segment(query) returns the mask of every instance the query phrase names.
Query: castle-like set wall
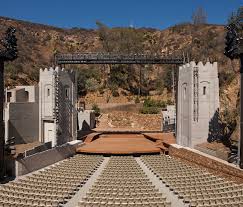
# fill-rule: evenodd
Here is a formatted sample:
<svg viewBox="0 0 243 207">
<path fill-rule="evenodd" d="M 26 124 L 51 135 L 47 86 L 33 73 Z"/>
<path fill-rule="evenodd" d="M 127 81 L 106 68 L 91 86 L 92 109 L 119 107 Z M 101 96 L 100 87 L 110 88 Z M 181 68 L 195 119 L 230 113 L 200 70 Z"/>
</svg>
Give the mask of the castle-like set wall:
<svg viewBox="0 0 243 207">
<path fill-rule="evenodd" d="M 9 103 L 9 107 L 8 105 L 9 111 L 9 116 L 8 123 L 6 127 L 8 127 L 8 129 L 5 135 L 5 138 L 10 137 L 15 137 L 15 143 L 18 144 L 28 143 L 38 141 L 39 137 L 39 129 L 38 122 L 39 118 L 38 107 L 38 103 Z"/>
<path fill-rule="evenodd" d="M 83 110 L 82 112 L 82 110 L 78 112 L 78 129 L 81 130 L 85 131 L 95 128 L 95 114 L 94 110 Z"/>
<path fill-rule="evenodd" d="M 167 105 L 166 110 L 163 110 L 162 112 L 163 124 L 174 124 L 175 122 L 176 116 L 176 112 L 175 105 Z"/>
<path fill-rule="evenodd" d="M 17 86 L 11 89 L 6 88 L 6 102 L 12 102 L 10 103 L 21 102 L 38 102 L 38 87 L 36 86 Z"/>
<path fill-rule="evenodd" d="M 77 98 L 76 81 L 75 72 L 58 68 L 59 67 L 52 68 L 40 70 L 39 93 L 39 111 L 40 115 L 39 126 L 40 131 L 39 132 L 40 142 L 47 142 L 52 141 L 52 146 L 60 145 L 69 141 L 75 140 L 77 136 L 77 115 L 76 104 Z"/>
<path fill-rule="evenodd" d="M 213 121 L 217 121 L 217 114 L 219 107 L 219 91 L 218 68 L 216 61 L 213 64 L 208 62 L 204 64 L 200 61 L 197 65 L 194 61 L 179 67 L 178 87 L 177 110 L 177 143 L 184 146 L 193 147 L 196 145 L 207 141 L 208 135 L 211 129 L 214 125 Z"/>
<path fill-rule="evenodd" d="M 76 100 L 77 102 L 76 79 L 75 72 L 58 68 L 58 67 L 40 70 L 40 78 L 38 86 L 17 86 L 11 89 L 6 89 L 6 98 L 4 118 L 5 122 L 5 139 L 14 136 L 16 139 L 16 144 L 28 143 L 30 142 L 39 141 L 45 143 L 51 141 L 53 147 L 57 145 L 61 145 L 72 140 L 76 140 L 77 136 L 77 119 Z"/>
<path fill-rule="evenodd" d="M 37 141 L 39 140 L 39 124 L 38 126 L 39 119 L 38 96 L 38 86 L 18 86 L 14 88 L 6 90 L 6 101 L 4 109 L 5 134 L 5 140 L 11 137 L 15 137 L 15 144 L 22 144 Z"/>
</svg>

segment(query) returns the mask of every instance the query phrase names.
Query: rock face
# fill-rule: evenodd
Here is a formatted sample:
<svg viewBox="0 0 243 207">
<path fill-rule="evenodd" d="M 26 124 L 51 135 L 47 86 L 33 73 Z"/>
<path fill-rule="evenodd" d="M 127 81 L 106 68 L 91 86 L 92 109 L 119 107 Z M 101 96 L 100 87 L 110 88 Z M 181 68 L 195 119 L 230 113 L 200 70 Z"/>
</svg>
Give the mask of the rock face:
<svg viewBox="0 0 243 207">
<path fill-rule="evenodd" d="M 99 121 L 98 128 L 99 129 L 109 129 L 113 130 L 117 129 L 132 130 L 151 131 L 149 130 L 156 131 L 160 131 L 161 129 L 162 115 L 160 114 L 142 114 L 131 112 L 123 112 L 115 111 L 107 114 L 103 114 Z"/>
<path fill-rule="evenodd" d="M 57 52 L 75 52 L 79 51 L 84 52 L 100 51 L 104 50 L 97 30 L 77 29 L 64 29 L 38 24 L 0 17 L 0 38 L 7 27 L 12 26 L 16 27 L 18 40 L 19 58 L 14 62 L 13 67 L 7 65 L 8 69 L 7 72 L 17 72 L 22 75 L 16 78 L 13 74 L 9 74 L 9 78 L 7 84 L 12 85 L 19 84 L 25 81 L 24 84 L 39 80 L 36 78 L 39 67 L 45 67 L 53 61 L 53 54 Z M 161 31 L 148 29 L 136 29 L 137 34 L 141 34 L 143 36 L 144 52 L 173 53 L 182 50 L 190 52 L 191 59 L 202 60 L 206 60 L 206 58 L 217 58 L 221 68 L 227 66 L 227 59 L 223 56 L 224 44 L 224 30 L 223 26 L 209 25 L 204 25 L 200 27 L 194 28 L 195 26 L 189 24 L 187 25 L 179 25 Z M 158 72 L 169 67 L 155 65 L 146 77 L 152 80 L 158 76 Z M 87 68 L 87 66 L 83 66 L 79 68 Z M 102 66 L 97 66 L 98 68 L 102 68 Z"/>
</svg>

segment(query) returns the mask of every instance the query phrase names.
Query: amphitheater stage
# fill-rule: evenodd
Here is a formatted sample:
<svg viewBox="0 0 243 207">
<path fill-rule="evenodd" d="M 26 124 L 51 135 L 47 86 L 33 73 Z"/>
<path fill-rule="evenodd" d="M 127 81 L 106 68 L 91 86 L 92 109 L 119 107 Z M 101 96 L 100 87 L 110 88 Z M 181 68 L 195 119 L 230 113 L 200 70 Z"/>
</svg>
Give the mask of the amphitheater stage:
<svg viewBox="0 0 243 207">
<path fill-rule="evenodd" d="M 116 132 L 114 133 L 94 133 L 87 137 L 84 141 L 84 145 L 77 149 L 77 153 L 94 154 L 103 154 L 112 155 L 116 154 L 118 155 L 141 154 L 157 154 L 166 149 L 160 139 L 151 137 L 146 134 L 134 133 L 120 133 Z"/>
</svg>

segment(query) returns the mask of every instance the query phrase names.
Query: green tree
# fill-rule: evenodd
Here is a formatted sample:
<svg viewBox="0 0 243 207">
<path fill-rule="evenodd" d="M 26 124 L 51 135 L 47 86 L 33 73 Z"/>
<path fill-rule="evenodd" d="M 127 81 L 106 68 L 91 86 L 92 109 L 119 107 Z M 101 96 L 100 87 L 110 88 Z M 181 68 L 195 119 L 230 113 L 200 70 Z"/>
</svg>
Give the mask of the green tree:
<svg viewBox="0 0 243 207">
<path fill-rule="evenodd" d="M 168 91 L 171 91 L 172 81 L 172 74 L 170 69 L 166 69 L 163 77 L 164 82 L 163 80 L 164 87 L 166 87 Z"/>
<path fill-rule="evenodd" d="M 99 21 L 96 21 L 96 24 L 98 28 L 98 34 L 100 39 L 102 43 L 103 48 L 105 51 L 106 52 L 110 52 L 112 51 L 112 47 L 109 40 L 111 39 L 110 36 L 110 30 L 106 25 Z"/>
<path fill-rule="evenodd" d="M 134 28 L 110 28 L 101 22 L 97 20 L 96 24 L 98 28 L 98 34 L 101 41 L 104 52 L 120 53 L 124 54 L 135 53 L 141 53 L 141 52 L 143 48 L 144 37 L 144 33 L 141 31 L 137 30 Z"/>
<path fill-rule="evenodd" d="M 104 52 L 116 54 L 135 54 L 143 52 L 144 42 L 144 32 L 137 30 L 133 28 L 110 28 L 97 20 L 96 24 L 98 28 L 98 32 L 102 45 L 102 49 Z M 130 90 L 129 86 L 131 86 L 134 82 L 138 83 L 137 81 L 138 73 L 135 69 L 135 66 L 128 65 L 110 65 L 110 75 L 107 81 L 109 86 L 115 86 Z M 136 66 L 136 67 L 143 67 L 141 66 Z"/>
<path fill-rule="evenodd" d="M 233 24 L 243 23 L 243 6 L 241 6 L 236 12 L 232 12 L 228 19 L 228 24 L 235 23 Z"/>
<path fill-rule="evenodd" d="M 101 72 L 97 67 L 91 66 L 88 69 L 78 70 L 77 75 L 77 79 L 78 95 L 80 95 L 82 96 L 86 94 L 89 89 L 93 90 L 92 88 L 93 86 L 91 85 L 93 81 L 93 83 L 97 86 L 94 86 L 99 88 L 100 86 L 101 88 L 101 81 L 100 76 L 101 78 Z M 98 87 L 97 85 L 99 85 L 99 87 Z M 88 84 L 87 82 L 88 80 Z"/>
<path fill-rule="evenodd" d="M 88 91 L 93 92 L 97 91 L 99 89 L 100 85 L 98 81 L 94 78 L 90 78 L 86 80 L 85 86 Z"/>
<path fill-rule="evenodd" d="M 92 110 L 94 110 L 96 118 L 97 117 L 100 115 L 100 109 L 97 104 L 93 104 L 92 106 Z"/>
</svg>

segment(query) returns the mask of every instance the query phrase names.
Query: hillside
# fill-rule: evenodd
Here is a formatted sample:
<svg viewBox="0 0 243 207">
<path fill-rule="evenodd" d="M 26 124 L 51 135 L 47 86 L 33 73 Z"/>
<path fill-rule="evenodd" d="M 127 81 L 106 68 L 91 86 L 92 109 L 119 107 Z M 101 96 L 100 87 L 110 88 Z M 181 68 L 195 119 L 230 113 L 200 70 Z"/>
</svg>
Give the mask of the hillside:
<svg viewBox="0 0 243 207">
<path fill-rule="evenodd" d="M 212 61 L 216 60 L 219 64 L 220 92 L 221 113 L 224 120 L 231 126 L 238 117 L 238 110 L 237 103 L 239 95 L 239 74 L 232 69 L 232 63 L 223 55 L 224 47 L 224 27 L 221 25 L 205 25 L 197 26 L 189 24 L 182 24 L 171 27 L 164 30 L 160 30 L 141 28 L 140 29 L 118 28 L 109 29 L 101 25 L 100 30 L 74 29 L 62 29 L 44 25 L 21 21 L 0 17 L 0 36 L 2 36 L 8 26 L 14 26 L 17 30 L 19 57 L 15 62 L 6 64 L 6 86 L 35 84 L 38 80 L 39 69 L 53 65 L 53 57 L 56 52 L 73 52 L 112 51 L 117 52 L 122 51 L 127 52 L 140 51 L 144 51 L 148 53 L 155 53 L 168 52 L 175 53 L 181 50 L 188 54 L 191 60 L 201 60 L 205 62 L 208 58 Z M 91 91 L 100 91 L 97 93 L 102 94 L 107 92 L 107 84 L 112 92 L 110 96 L 123 96 L 138 94 L 139 78 L 139 70 L 142 70 L 142 80 L 141 93 L 146 95 L 149 94 L 162 95 L 168 99 L 171 95 L 171 66 L 164 65 L 160 66 L 157 65 L 145 67 L 139 66 L 109 66 L 93 65 L 91 66 L 84 65 L 71 67 L 83 72 L 79 74 L 79 92 L 89 97 L 93 94 L 96 98 L 97 94 Z M 233 63 L 235 70 L 238 68 L 238 62 Z M 237 132 L 235 131 L 233 136 L 237 137 Z M 109 70 L 109 75 L 105 72 Z"/>
</svg>

